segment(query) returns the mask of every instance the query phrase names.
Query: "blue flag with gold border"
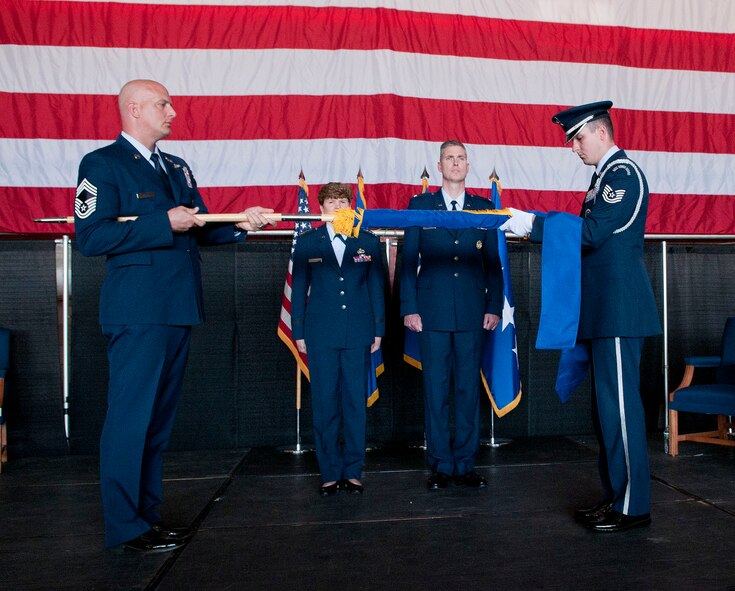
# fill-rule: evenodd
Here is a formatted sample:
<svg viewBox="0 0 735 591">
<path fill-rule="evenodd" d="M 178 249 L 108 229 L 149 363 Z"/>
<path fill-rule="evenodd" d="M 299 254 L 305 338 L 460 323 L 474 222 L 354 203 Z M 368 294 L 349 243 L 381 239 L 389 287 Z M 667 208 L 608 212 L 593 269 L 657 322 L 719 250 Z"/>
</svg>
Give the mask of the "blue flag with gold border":
<svg viewBox="0 0 735 591">
<path fill-rule="evenodd" d="M 504 232 L 497 229 L 498 251 L 504 279 L 502 316 L 498 327 L 493 331 L 487 331 L 485 341 L 481 368 L 482 382 L 495 412 L 500 418 L 515 408 L 521 400 L 521 390 L 515 321 L 514 316 L 515 307 L 507 245 Z M 494 170 L 490 177 L 491 187 L 491 199 L 495 209 L 501 210 L 501 188 L 497 174 Z"/>
</svg>

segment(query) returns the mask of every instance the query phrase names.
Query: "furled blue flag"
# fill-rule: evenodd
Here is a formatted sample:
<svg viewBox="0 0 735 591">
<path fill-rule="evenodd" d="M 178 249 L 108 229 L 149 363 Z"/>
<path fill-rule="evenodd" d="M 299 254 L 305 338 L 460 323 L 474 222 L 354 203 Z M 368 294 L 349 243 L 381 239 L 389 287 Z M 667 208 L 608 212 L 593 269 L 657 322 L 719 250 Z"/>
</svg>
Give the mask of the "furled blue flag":
<svg viewBox="0 0 735 591">
<path fill-rule="evenodd" d="M 419 339 L 419 334 L 404 326 L 404 353 L 403 358 L 405 362 L 419 369 L 422 369 L 420 354 Z M 425 166 L 421 176 L 422 194 L 427 193 L 429 188 L 429 174 Z M 420 269 L 420 257 L 419 259 L 417 273 Z"/>
<path fill-rule="evenodd" d="M 590 361 L 587 346 L 576 341 L 581 303 L 581 242 L 582 218 L 568 213 L 551 211 L 547 214 L 533 212 L 540 216 L 545 216 L 543 233 L 541 275 L 542 283 L 541 311 L 536 349 L 560 349 L 561 353 L 555 386 L 556 391 L 563 404 L 586 377 Z"/>
<path fill-rule="evenodd" d="M 568 213 L 551 211 L 547 214 L 535 214 L 545 216 L 543 232 L 541 275 L 542 302 L 536 346 L 537 349 L 569 349 L 575 346 L 578 328 L 581 302 L 581 234 L 582 218 Z"/>
<path fill-rule="evenodd" d="M 501 263 L 504 283 L 503 292 L 503 309 L 500 324 L 494 331 L 487 331 L 484 345 L 481 369 L 482 381 L 497 416 L 502 417 L 516 407 L 521 399 L 521 390 L 514 311 L 515 307 L 511 279 L 508 251 L 504 231 L 497 230 L 497 234 L 499 258 Z M 490 177 L 491 187 L 491 199 L 495 209 L 501 209 L 501 189 L 498 177 L 494 169 Z M 492 234 L 488 233 L 488 239 Z"/>
<path fill-rule="evenodd" d="M 379 390 L 377 382 L 377 377 L 383 373 L 384 368 L 382 352 L 382 348 L 371 354 L 371 368 L 368 374 L 367 393 L 367 407 L 372 406 L 379 397 Z M 364 212 L 367 208 L 367 204 L 364 192 L 364 179 L 360 168 L 357 177 L 357 185 L 356 210 Z"/>
</svg>

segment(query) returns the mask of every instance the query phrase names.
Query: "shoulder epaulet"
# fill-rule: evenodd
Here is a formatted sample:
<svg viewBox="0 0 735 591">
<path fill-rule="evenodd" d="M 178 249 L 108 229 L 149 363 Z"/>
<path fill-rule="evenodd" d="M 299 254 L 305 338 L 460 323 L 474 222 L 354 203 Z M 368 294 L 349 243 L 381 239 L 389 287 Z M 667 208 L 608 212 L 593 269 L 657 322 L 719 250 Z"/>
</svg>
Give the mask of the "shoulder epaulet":
<svg viewBox="0 0 735 591">
<path fill-rule="evenodd" d="M 492 204 L 491 200 L 485 197 L 479 195 L 468 193 L 466 193 L 466 197 L 470 197 L 472 199 L 477 199 Z"/>
</svg>

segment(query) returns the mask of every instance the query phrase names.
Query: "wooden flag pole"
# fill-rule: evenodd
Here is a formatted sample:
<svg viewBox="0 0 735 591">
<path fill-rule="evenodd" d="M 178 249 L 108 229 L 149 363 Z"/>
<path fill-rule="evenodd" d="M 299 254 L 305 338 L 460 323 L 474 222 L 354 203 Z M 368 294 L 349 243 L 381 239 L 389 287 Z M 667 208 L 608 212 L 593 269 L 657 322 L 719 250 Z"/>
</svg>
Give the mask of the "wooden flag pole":
<svg viewBox="0 0 735 591">
<path fill-rule="evenodd" d="M 300 419 L 301 404 L 302 370 L 297 362 L 296 367 L 297 376 L 296 381 L 296 452 L 301 453 L 301 442 Z"/>
<path fill-rule="evenodd" d="M 301 423 L 300 419 L 302 384 L 302 371 L 298 363 L 296 365 L 296 443 L 294 447 L 287 446 L 278 448 L 282 451 L 293 454 L 301 454 L 306 452 L 313 451 L 313 447 L 303 447 L 301 441 Z"/>
<path fill-rule="evenodd" d="M 336 215 L 332 214 L 294 214 L 272 213 L 265 213 L 261 216 L 271 222 L 306 221 L 333 221 Z M 204 222 L 217 223 L 236 223 L 249 221 L 247 214 L 243 213 L 208 213 L 206 214 L 194 214 L 194 217 Z M 63 217 L 37 218 L 32 221 L 39 223 L 61 223 L 74 224 L 74 216 L 66 216 Z M 116 219 L 121 222 L 135 221 L 138 216 L 124 216 Z"/>
</svg>

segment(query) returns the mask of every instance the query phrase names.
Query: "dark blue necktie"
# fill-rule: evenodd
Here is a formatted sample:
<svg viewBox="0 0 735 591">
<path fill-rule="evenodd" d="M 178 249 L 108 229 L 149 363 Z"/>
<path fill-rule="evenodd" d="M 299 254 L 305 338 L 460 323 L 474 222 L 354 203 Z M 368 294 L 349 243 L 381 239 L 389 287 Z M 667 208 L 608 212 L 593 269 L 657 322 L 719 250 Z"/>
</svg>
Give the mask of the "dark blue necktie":
<svg viewBox="0 0 735 591">
<path fill-rule="evenodd" d="M 154 167 L 168 191 L 171 196 L 173 196 L 172 188 L 170 182 L 170 180 L 163 167 L 160 161 L 160 157 L 156 152 L 152 153 L 150 158 L 154 165 Z"/>
<path fill-rule="evenodd" d="M 453 200 L 450 202 L 452 207 L 452 211 L 457 211 L 457 207 L 458 203 L 456 200 Z"/>
<path fill-rule="evenodd" d="M 588 191 L 590 191 L 593 189 L 596 182 L 598 178 L 598 176 L 597 172 L 594 172 L 592 177 Z"/>
</svg>

